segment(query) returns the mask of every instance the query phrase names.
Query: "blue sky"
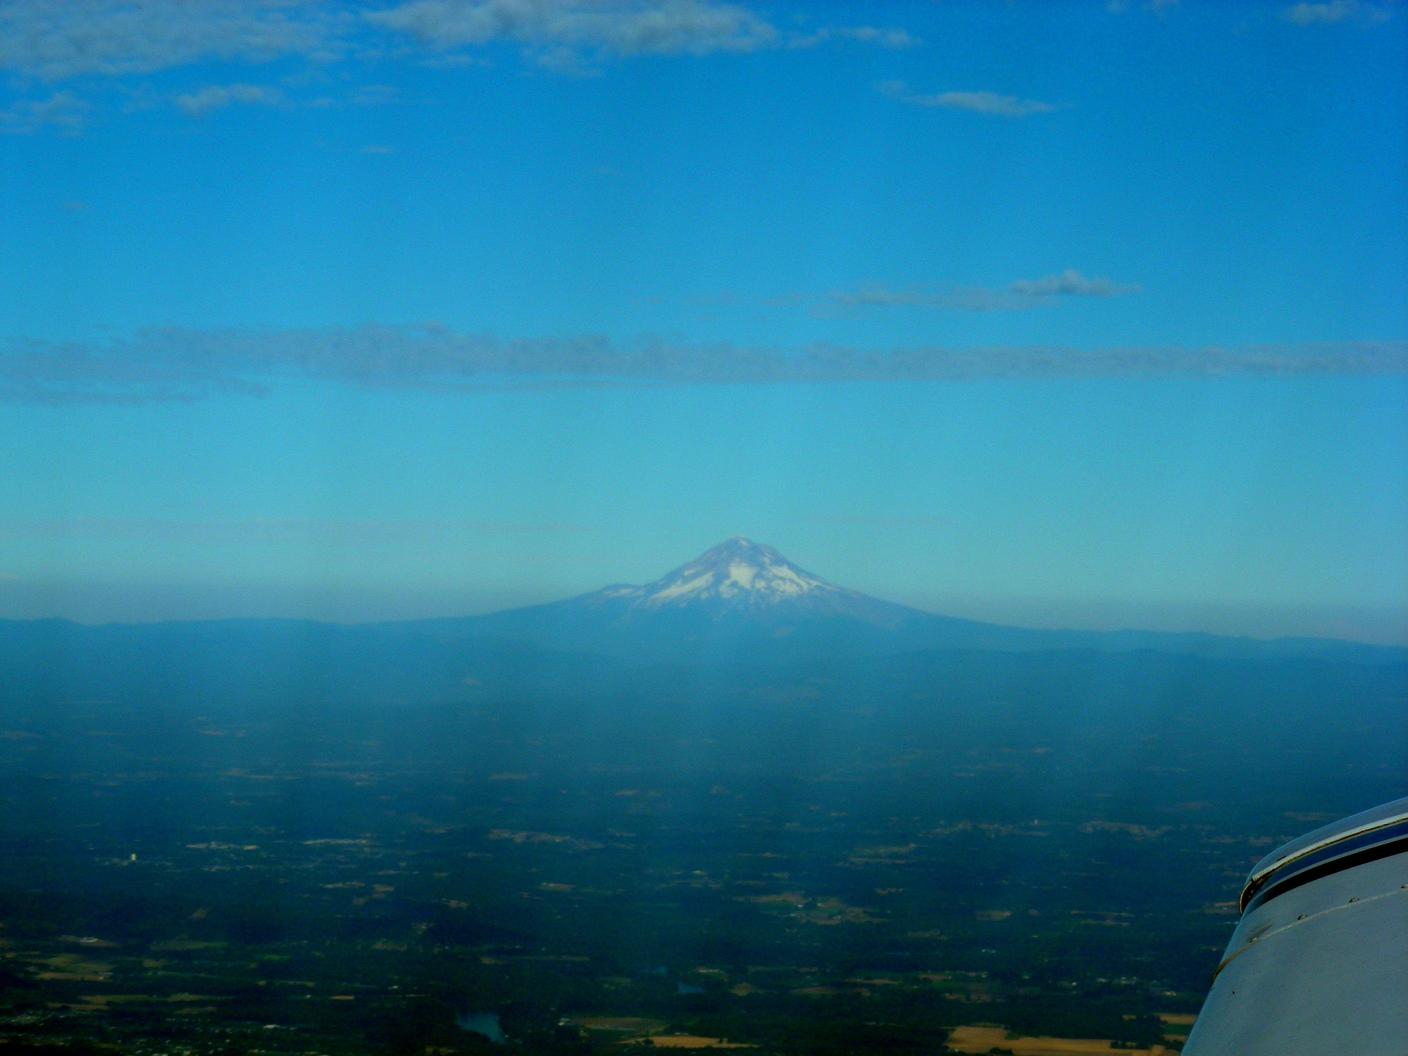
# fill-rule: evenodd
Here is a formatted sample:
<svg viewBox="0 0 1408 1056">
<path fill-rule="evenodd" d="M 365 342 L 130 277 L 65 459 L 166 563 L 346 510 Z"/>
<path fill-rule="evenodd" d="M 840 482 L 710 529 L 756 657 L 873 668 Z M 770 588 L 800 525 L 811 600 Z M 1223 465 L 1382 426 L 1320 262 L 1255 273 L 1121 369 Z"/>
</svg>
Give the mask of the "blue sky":
<svg viewBox="0 0 1408 1056">
<path fill-rule="evenodd" d="M 1305 633 L 1408 642 L 1408 10 L 1398 3 L 771 4 L 411 0 L 397 4 L 0 3 L 0 198 L 0 615 L 114 619 L 300 614 L 346 620 L 482 611 L 655 576 L 729 534 L 751 534 L 833 581 L 942 612 L 1042 625 L 1183 627 L 1262 635 Z"/>
</svg>

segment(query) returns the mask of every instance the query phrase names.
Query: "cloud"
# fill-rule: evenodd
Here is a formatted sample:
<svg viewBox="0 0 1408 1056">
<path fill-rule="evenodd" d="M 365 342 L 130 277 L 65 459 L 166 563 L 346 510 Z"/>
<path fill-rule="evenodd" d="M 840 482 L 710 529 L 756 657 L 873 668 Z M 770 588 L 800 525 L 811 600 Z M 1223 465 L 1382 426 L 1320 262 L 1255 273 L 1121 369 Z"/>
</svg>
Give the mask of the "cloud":
<svg viewBox="0 0 1408 1056">
<path fill-rule="evenodd" d="M 990 311 L 1019 310 L 1033 306 L 1029 299 L 1013 295 L 1007 291 L 976 287 L 949 287 L 945 288 L 916 286 L 898 288 L 879 285 L 871 285 L 852 290 L 833 291 L 827 298 L 829 305 L 843 309 L 918 308 L 964 311 Z"/>
<path fill-rule="evenodd" d="M 1088 278 L 1072 268 L 1061 273 L 1034 280 L 1017 280 L 1004 289 L 980 287 L 933 287 L 915 286 L 900 288 L 873 285 L 845 291 L 835 291 L 828 296 L 829 304 L 850 309 L 906 307 L 952 310 L 981 311 L 1022 310 L 1058 297 L 1117 297 L 1137 292 L 1142 288 L 1137 285 L 1116 283 L 1107 278 Z"/>
<path fill-rule="evenodd" d="M 556 66 L 605 57 L 749 52 L 777 45 L 778 32 L 770 23 L 741 6 L 709 0 L 666 0 L 649 4 L 638 0 L 412 0 L 390 8 L 365 14 L 368 21 L 379 27 L 410 35 L 421 44 L 437 50 L 504 41 L 520 44 L 535 61 Z"/>
<path fill-rule="evenodd" d="M 1327 0 L 1327 2 L 1303 2 L 1295 4 L 1284 11 L 1285 19 L 1296 25 L 1305 26 L 1334 24 L 1352 21 L 1363 23 L 1380 23 L 1391 17 L 1389 11 L 1381 5 L 1364 3 L 1359 0 Z"/>
<path fill-rule="evenodd" d="M 0 111 L 0 133 L 27 135 L 49 128 L 74 136 L 83 130 L 90 108 L 86 101 L 69 92 L 58 92 L 44 99 L 18 101 Z"/>
<path fill-rule="evenodd" d="M 907 49 L 920 45 L 923 41 L 904 29 L 891 27 L 864 26 L 823 27 L 813 32 L 789 39 L 788 48 L 805 49 L 835 40 L 858 42 L 895 50 Z"/>
<path fill-rule="evenodd" d="M 646 339 L 623 345 L 593 336 L 508 341 L 429 325 L 312 330 L 223 330 L 153 329 L 105 342 L 53 342 L 19 338 L 0 345 L 0 401 L 58 405 L 78 403 L 134 404 L 198 400 L 220 395 L 262 396 L 287 379 L 314 380 L 373 389 L 417 388 L 448 393 L 564 387 L 971 379 L 1005 377 L 1069 377 L 1187 375 L 1400 375 L 1408 373 L 1408 342 L 1369 342 L 1294 346 L 1080 349 L 1036 347 L 957 349 L 927 346 L 879 351 L 818 343 L 793 350 L 727 344 L 692 344 Z"/>
<path fill-rule="evenodd" d="M 1180 0 L 1145 0 L 1141 7 L 1145 10 L 1160 14 L 1167 10 L 1180 6 Z M 1107 0 L 1105 7 L 1108 13 L 1118 15 L 1125 13 L 1130 7 L 1129 0 Z"/>
<path fill-rule="evenodd" d="M 893 516 L 839 515 L 837 516 L 814 516 L 806 518 L 814 523 L 831 526 L 859 528 L 884 531 L 901 530 L 919 530 L 928 531 L 953 529 L 959 525 L 959 520 L 952 516 Z"/>
<path fill-rule="evenodd" d="M 66 518 L 0 518 L 0 538 L 54 538 L 129 537 L 178 543 L 302 544 L 339 545 L 393 544 L 470 535 L 562 535 L 589 532 L 588 525 L 572 522 L 471 519 L 432 519 L 252 518 L 200 520 L 118 517 L 70 517 Z M 0 583 L 8 577 L 0 571 Z"/>
<path fill-rule="evenodd" d="M 1064 296 L 1091 297 L 1115 297 L 1137 292 L 1142 288 L 1136 284 L 1117 284 L 1105 277 L 1089 278 L 1072 269 L 1066 269 L 1060 273 L 1035 280 L 1018 280 L 1010 285 L 1009 290 L 1018 296 L 1041 298 Z"/>
<path fill-rule="evenodd" d="M 881 93 L 911 105 L 922 107 L 963 110 L 993 116 L 1017 118 L 1052 112 L 1060 108 L 1056 104 L 986 91 L 950 91 L 933 94 L 920 94 L 911 91 L 905 81 L 891 80 L 878 83 L 877 88 Z"/>
<path fill-rule="evenodd" d="M 381 84 L 368 84 L 360 87 L 353 93 L 350 100 L 354 106 L 373 107 L 393 104 L 399 101 L 400 97 L 399 89 L 393 85 Z"/>
<path fill-rule="evenodd" d="M 87 75 L 141 74 L 211 60 L 262 62 L 294 54 L 316 59 L 331 57 L 341 16 L 318 4 L 289 3 L 284 0 L 109 0 L 10 0 L 0 7 L 0 69 L 48 81 Z"/>
<path fill-rule="evenodd" d="M 246 66 L 293 58 L 320 64 L 348 57 L 453 65 L 478 62 L 456 50 L 504 43 L 517 46 L 528 60 L 548 68 L 577 73 L 605 60 L 631 57 L 737 53 L 847 41 L 887 48 L 911 47 L 919 41 L 902 28 L 865 25 L 820 27 L 809 32 L 783 33 L 750 5 L 719 0 L 410 0 L 352 5 L 297 0 L 0 0 L 0 70 L 45 82 L 92 76 L 125 77 L 219 61 Z"/>
<path fill-rule="evenodd" d="M 194 92 L 176 96 L 174 100 L 176 106 L 190 116 L 197 117 L 203 116 L 213 111 L 235 105 L 247 105 L 273 107 L 286 105 L 287 101 L 283 92 L 277 88 L 241 83 L 206 86 Z"/>
</svg>

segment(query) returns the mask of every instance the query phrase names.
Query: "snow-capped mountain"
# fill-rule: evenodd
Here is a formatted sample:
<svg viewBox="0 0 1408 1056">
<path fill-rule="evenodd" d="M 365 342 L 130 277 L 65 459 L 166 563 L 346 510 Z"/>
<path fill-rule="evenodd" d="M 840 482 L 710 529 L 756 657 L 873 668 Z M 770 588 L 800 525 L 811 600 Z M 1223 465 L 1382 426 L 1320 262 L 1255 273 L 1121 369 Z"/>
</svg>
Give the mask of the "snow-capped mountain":
<svg viewBox="0 0 1408 1056">
<path fill-rule="evenodd" d="M 643 585 L 615 585 L 562 603 L 637 622 L 654 619 L 672 621 L 676 626 L 690 619 L 745 625 L 776 625 L 840 617 L 890 629 L 914 618 L 934 619 L 928 614 L 837 586 L 793 563 L 774 548 L 737 535 L 656 580 Z"/>
<path fill-rule="evenodd" d="M 861 598 L 858 594 L 835 586 L 793 564 L 774 548 L 738 536 L 716 546 L 657 580 L 642 586 L 615 585 L 597 593 L 602 599 L 623 602 L 635 608 L 650 609 L 676 608 L 708 604 L 716 607 L 751 608 L 801 600 L 830 604 L 845 598 Z"/>
<path fill-rule="evenodd" d="M 460 640 L 522 660 L 521 648 L 535 648 L 556 655 L 585 653 L 635 663 L 696 663 L 716 664 L 824 661 L 938 650 L 1018 652 L 1069 649 L 1123 652 L 1147 650 L 1211 656 L 1354 655 L 1376 662 L 1393 651 L 1316 640 L 1268 642 L 1203 635 L 1133 631 L 1046 630 L 996 625 L 929 613 L 838 586 L 794 564 L 773 547 L 735 536 L 646 585 L 618 584 L 562 601 L 455 620 L 425 621 L 399 625 L 405 631 L 429 632 L 444 640 Z"/>
<path fill-rule="evenodd" d="M 1368 665 L 1408 665 L 1408 649 L 1317 639 L 1262 640 L 1146 631 L 1043 630 L 995 625 L 932 614 L 838 586 L 794 564 L 770 546 L 735 537 L 645 585 L 617 585 L 552 603 L 476 616 L 351 626 L 291 620 L 240 620 L 90 627 L 54 620 L 0 621 L 0 685 L 31 687 L 23 692 L 39 700 L 54 689 L 53 672 L 87 680 L 89 696 L 106 698 L 116 678 L 143 699 L 181 687 L 204 698 L 218 684 L 245 702 L 293 690 L 305 696 L 309 670 L 319 670 L 331 698 L 396 698 L 425 691 L 462 693 L 467 679 L 504 686 L 530 703 L 535 688 L 573 686 L 634 667 L 665 666 L 666 677 L 698 690 L 698 679 L 743 678 L 771 664 L 822 672 L 861 658 L 880 658 L 900 671 L 925 663 L 918 654 L 1059 651 L 1118 654 L 1146 652 L 1225 659 L 1340 661 Z"/>
<path fill-rule="evenodd" d="M 926 647 L 943 637 L 960 646 L 988 638 L 988 625 L 937 616 L 840 587 L 794 564 L 773 547 L 735 536 L 656 580 L 642 585 L 618 584 L 559 602 L 480 617 L 473 621 L 477 633 L 561 648 L 643 658 L 696 657 L 719 652 L 732 657 L 806 653 L 847 654 L 883 652 Z"/>
</svg>

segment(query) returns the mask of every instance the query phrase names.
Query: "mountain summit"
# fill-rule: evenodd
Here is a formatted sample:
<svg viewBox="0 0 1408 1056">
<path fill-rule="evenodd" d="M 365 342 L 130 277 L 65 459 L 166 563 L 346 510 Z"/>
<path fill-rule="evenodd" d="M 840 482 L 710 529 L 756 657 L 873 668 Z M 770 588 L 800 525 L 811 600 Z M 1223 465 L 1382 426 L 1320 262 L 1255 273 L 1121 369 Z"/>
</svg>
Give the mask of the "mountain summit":
<svg viewBox="0 0 1408 1056">
<path fill-rule="evenodd" d="M 430 629 L 445 639 L 476 639 L 509 657 L 521 656 L 523 647 L 561 653 L 590 654 L 635 663 L 708 663 L 830 662 L 849 657 L 890 656 L 930 650 L 1005 651 L 1076 649 L 1115 652 L 1146 650 L 1220 657 L 1338 656 L 1374 663 L 1403 658 L 1403 651 L 1315 640 L 1267 642 L 1196 634 L 1029 629 L 989 624 L 929 613 L 832 584 L 792 563 L 774 547 L 735 536 L 645 585 L 618 584 L 561 601 L 472 617 L 401 625 L 405 630 Z"/>
<path fill-rule="evenodd" d="M 499 684 L 518 696 L 532 688 L 574 686 L 633 667 L 662 666 L 673 680 L 683 665 L 697 665 L 703 679 L 778 664 L 815 673 L 861 658 L 886 658 L 884 667 L 865 669 L 872 681 L 886 671 L 930 662 L 907 654 L 1062 651 L 1132 654 L 1138 652 L 1264 661 L 1285 659 L 1408 665 L 1408 650 L 1316 639 L 1264 641 L 1178 633 L 1028 629 L 988 624 L 933 614 L 839 587 L 794 564 L 772 547 L 736 536 L 645 585 L 616 585 L 555 602 L 476 616 L 347 626 L 288 620 L 242 620 L 90 627 L 56 620 L 0 621 L 0 681 L 42 696 L 51 690 L 56 663 L 68 674 L 76 663 L 86 664 L 94 698 L 108 695 L 113 665 L 144 697 L 184 683 L 192 694 L 207 695 L 211 683 L 239 686 L 237 699 L 264 700 L 264 694 L 304 689 L 312 662 L 339 696 L 401 698 L 433 684 L 439 692 L 462 693 L 468 667 L 475 682 Z M 995 683 L 991 694 L 1001 699 L 1009 692 Z"/>
<path fill-rule="evenodd" d="M 646 609 L 703 605 L 726 608 L 750 608 L 827 595 L 829 601 L 860 596 L 837 587 L 791 563 L 773 547 L 736 536 L 716 546 L 657 580 L 643 586 L 612 586 L 599 593 L 602 597 L 616 599 Z"/>
<path fill-rule="evenodd" d="M 669 658 L 825 656 L 883 652 L 925 647 L 938 639 L 972 641 L 986 626 L 939 617 L 838 586 L 792 563 L 775 548 L 739 536 L 727 540 L 644 586 L 620 584 L 558 602 L 479 617 L 474 622 L 479 633 L 571 650 L 602 653 L 642 660 Z"/>
</svg>

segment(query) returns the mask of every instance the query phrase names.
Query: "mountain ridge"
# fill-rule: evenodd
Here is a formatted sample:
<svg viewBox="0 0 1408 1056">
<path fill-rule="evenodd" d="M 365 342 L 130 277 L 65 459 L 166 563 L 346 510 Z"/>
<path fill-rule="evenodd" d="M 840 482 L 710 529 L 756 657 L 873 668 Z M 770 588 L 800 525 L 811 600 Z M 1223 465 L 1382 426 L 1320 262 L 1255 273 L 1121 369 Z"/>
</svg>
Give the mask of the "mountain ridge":
<svg viewBox="0 0 1408 1056">
<path fill-rule="evenodd" d="M 172 636 L 219 640 L 232 648 L 250 634 L 289 639 L 288 650 L 334 638 L 376 643 L 418 636 L 437 648 L 516 657 L 525 664 L 529 655 L 594 656 L 631 664 L 789 663 L 819 659 L 893 656 L 931 651 L 1019 652 L 1085 650 L 1114 654 L 1141 651 L 1231 659 L 1319 659 L 1374 664 L 1408 662 L 1408 648 L 1335 639 L 1298 637 L 1263 639 L 1192 632 L 1060 630 L 1015 627 L 931 613 L 841 587 L 791 562 L 773 547 L 736 535 L 646 584 L 615 584 L 557 601 L 470 616 L 345 624 L 303 619 L 223 619 L 92 626 L 66 620 L 0 620 L 0 667 L 48 639 L 114 643 L 124 639 L 154 640 Z"/>
<path fill-rule="evenodd" d="M 638 587 L 627 584 L 611 585 L 601 592 L 612 598 L 629 599 L 633 604 L 649 608 L 684 605 L 714 600 L 749 606 L 817 596 L 858 596 L 796 566 L 773 547 L 757 543 L 742 536 L 734 536 L 651 582 Z"/>
<path fill-rule="evenodd" d="M 1023 652 L 1042 650 L 1091 649 L 1104 652 L 1128 652 L 1142 649 L 1207 656 L 1248 657 L 1323 656 L 1367 662 L 1408 661 L 1408 649 L 1329 639 L 1305 638 L 1261 639 L 1192 632 L 1056 630 L 1016 627 L 932 613 L 841 587 L 792 563 L 773 547 L 736 535 L 646 584 L 615 584 L 562 600 L 476 616 L 432 622 L 464 632 L 640 661 L 797 659 L 806 656 L 871 656 L 954 649 Z"/>
<path fill-rule="evenodd" d="M 548 606 L 578 603 L 640 615 L 691 610 L 707 612 L 715 619 L 820 616 L 847 615 L 868 622 L 891 624 L 906 615 L 929 615 L 896 603 L 877 599 L 837 585 L 791 562 L 774 548 L 736 535 L 656 579 L 642 585 L 616 584 Z"/>
</svg>

